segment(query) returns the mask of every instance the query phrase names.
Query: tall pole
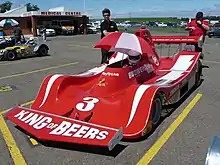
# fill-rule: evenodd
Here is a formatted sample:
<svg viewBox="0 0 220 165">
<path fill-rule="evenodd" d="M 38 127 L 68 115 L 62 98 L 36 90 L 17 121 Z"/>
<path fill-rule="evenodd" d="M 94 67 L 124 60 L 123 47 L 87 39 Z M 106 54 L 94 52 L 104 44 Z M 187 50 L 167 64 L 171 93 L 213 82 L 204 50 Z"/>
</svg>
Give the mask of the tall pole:
<svg viewBox="0 0 220 165">
<path fill-rule="evenodd" d="M 86 14 L 86 0 L 84 0 L 84 14 Z"/>
</svg>

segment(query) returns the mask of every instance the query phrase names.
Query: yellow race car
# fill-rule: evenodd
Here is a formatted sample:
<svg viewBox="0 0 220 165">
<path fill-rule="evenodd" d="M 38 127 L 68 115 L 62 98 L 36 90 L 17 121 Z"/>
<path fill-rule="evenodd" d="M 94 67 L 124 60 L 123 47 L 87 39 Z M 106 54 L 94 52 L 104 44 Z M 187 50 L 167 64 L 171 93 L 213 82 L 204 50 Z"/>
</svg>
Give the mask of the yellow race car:
<svg viewBox="0 0 220 165">
<path fill-rule="evenodd" d="M 27 43 L 21 44 L 16 44 L 16 45 L 11 47 L 7 47 L 5 48 L 0 50 L 0 58 L 1 60 L 5 60 L 12 61 L 22 57 L 37 56 L 44 56 L 48 55 L 49 48 L 45 42 L 39 42 L 39 39 L 34 38 L 30 38 L 30 39 L 25 42 Z"/>
</svg>

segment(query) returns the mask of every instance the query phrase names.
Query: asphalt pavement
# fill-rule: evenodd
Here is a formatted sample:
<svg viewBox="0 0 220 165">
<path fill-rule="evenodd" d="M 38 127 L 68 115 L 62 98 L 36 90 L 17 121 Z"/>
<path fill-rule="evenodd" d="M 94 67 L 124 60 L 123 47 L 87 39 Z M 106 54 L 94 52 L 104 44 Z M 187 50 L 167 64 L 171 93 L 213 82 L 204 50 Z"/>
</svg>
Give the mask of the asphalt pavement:
<svg viewBox="0 0 220 165">
<path fill-rule="evenodd" d="M 64 164 L 89 165 L 126 165 L 130 165 L 137 164 L 141 158 L 146 159 L 146 154 L 155 142 L 159 139 L 175 120 L 182 113 L 197 94 L 202 94 L 202 96 L 195 105 L 183 121 L 179 125 L 173 134 L 168 138 L 163 146 L 155 146 L 159 150 L 152 158 L 151 165 L 191 165 L 197 165 L 205 164 L 205 158 L 209 145 L 214 135 L 220 135 L 219 120 L 220 115 L 219 111 L 220 107 L 219 94 L 220 88 L 219 83 L 220 71 L 220 62 L 219 49 L 220 39 L 216 38 L 211 39 L 207 38 L 204 48 L 205 59 L 204 60 L 204 80 L 200 87 L 190 93 L 190 95 L 166 118 L 148 139 L 138 142 L 123 142 L 112 151 L 114 152 L 109 152 L 100 148 L 89 148 L 81 146 L 69 145 L 41 144 L 33 145 L 27 136 L 13 126 L 12 122 L 6 121 L 7 126 L 10 132 L 3 125 L 4 121 L 0 121 L 0 127 L 2 127 L 0 135 L 0 165 L 6 165 L 23 160 L 29 165 L 48 164 L 60 165 Z M 10 62 L 6 61 L 0 62 L 0 86 L 8 85 L 12 87 L 12 91 L 0 92 L 0 108 L 2 111 L 17 105 L 28 102 L 34 99 L 43 80 L 49 74 L 59 73 L 66 74 L 75 74 L 86 70 L 100 64 L 101 58 L 100 50 L 91 48 L 99 39 L 101 35 L 81 35 L 79 36 L 66 36 L 52 37 L 48 38 L 48 42 L 50 49 L 50 55 L 46 57 L 40 57 L 28 58 Z M 166 36 L 172 34 L 162 34 Z"/>
</svg>

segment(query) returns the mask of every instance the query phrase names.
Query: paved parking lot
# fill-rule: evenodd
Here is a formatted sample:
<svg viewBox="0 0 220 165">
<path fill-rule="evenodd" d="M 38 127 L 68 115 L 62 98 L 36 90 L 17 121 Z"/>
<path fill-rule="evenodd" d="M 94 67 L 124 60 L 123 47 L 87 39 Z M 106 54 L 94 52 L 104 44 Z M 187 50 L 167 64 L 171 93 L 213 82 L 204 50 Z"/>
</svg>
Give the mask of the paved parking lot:
<svg viewBox="0 0 220 165">
<path fill-rule="evenodd" d="M 169 117 L 165 119 L 157 129 L 148 139 L 138 142 L 123 142 L 112 152 L 108 152 L 99 148 L 87 148 L 80 146 L 67 146 L 63 145 L 61 146 L 53 145 L 47 146 L 39 144 L 34 141 L 30 142 L 29 138 L 13 126 L 11 122 L 6 121 L 7 127 L 0 116 L 0 128 L 2 132 L 0 135 L 0 161 L 2 165 L 6 165 L 16 163 L 20 165 L 24 161 L 28 164 L 34 165 L 43 164 L 54 164 L 59 165 L 63 164 L 92 165 L 107 164 L 111 165 L 116 164 L 122 164 L 131 165 L 139 163 L 151 161 L 151 165 L 168 165 L 185 164 L 189 165 L 204 164 L 207 151 L 210 142 L 214 136 L 220 134 L 220 130 L 219 126 L 220 122 L 219 118 L 220 96 L 219 92 L 220 62 L 219 49 L 220 39 L 207 39 L 204 49 L 205 55 L 204 81 L 200 87 L 191 93 L 183 102 Z M 10 108 L 19 104 L 26 103 L 25 105 L 29 106 L 35 98 L 42 81 L 49 74 L 59 73 L 66 74 L 75 74 L 86 70 L 100 64 L 101 56 L 100 50 L 91 48 L 100 37 L 99 35 L 87 35 L 85 36 L 68 36 L 49 38 L 50 56 L 44 57 L 29 58 L 10 62 L 4 61 L 0 62 L 0 86 L 9 85 L 13 87 L 13 91 L 4 92 L 0 92 L 0 108 L 2 112 L 6 109 Z M 185 120 L 182 123 L 180 117 Z M 138 161 L 142 158 L 142 161 Z"/>
</svg>

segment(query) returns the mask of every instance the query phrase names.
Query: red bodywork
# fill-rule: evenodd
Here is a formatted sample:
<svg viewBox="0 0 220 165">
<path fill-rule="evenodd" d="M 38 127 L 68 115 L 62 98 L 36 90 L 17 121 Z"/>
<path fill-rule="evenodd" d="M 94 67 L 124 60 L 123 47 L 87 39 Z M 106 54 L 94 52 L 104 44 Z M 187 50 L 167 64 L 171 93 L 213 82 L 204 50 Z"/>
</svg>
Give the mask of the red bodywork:
<svg viewBox="0 0 220 165">
<path fill-rule="evenodd" d="M 172 44 L 189 42 L 192 43 L 197 43 L 200 37 L 174 36 L 150 36 L 145 34 L 145 30 L 138 30 L 135 34 L 145 39 L 151 47 L 151 54 L 144 55 L 142 60 L 137 66 L 127 66 L 123 64 L 122 59 L 127 57 L 119 52 L 115 52 L 108 64 L 97 67 L 77 75 L 64 75 L 60 74 L 50 75 L 44 79 L 34 103 L 29 109 L 21 107 L 15 107 L 6 114 L 6 118 L 10 120 L 27 131 L 38 139 L 76 143 L 102 146 L 106 146 L 111 150 L 114 146 L 118 144 L 122 138 L 129 139 L 139 138 L 149 122 L 149 118 L 152 108 L 152 101 L 157 95 L 162 93 L 165 100 L 164 104 L 171 104 L 176 102 L 189 90 L 195 85 L 196 64 L 199 60 L 200 53 L 192 51 L 181 51 L 174 57 L 159 57 L 154 47 L 154 43 L 168 43 Z M 181 88 L 188 86 L 186 92 L 181 92 Z M 102 47 L 101 40 L 95 47 Z"/>
</svg>

